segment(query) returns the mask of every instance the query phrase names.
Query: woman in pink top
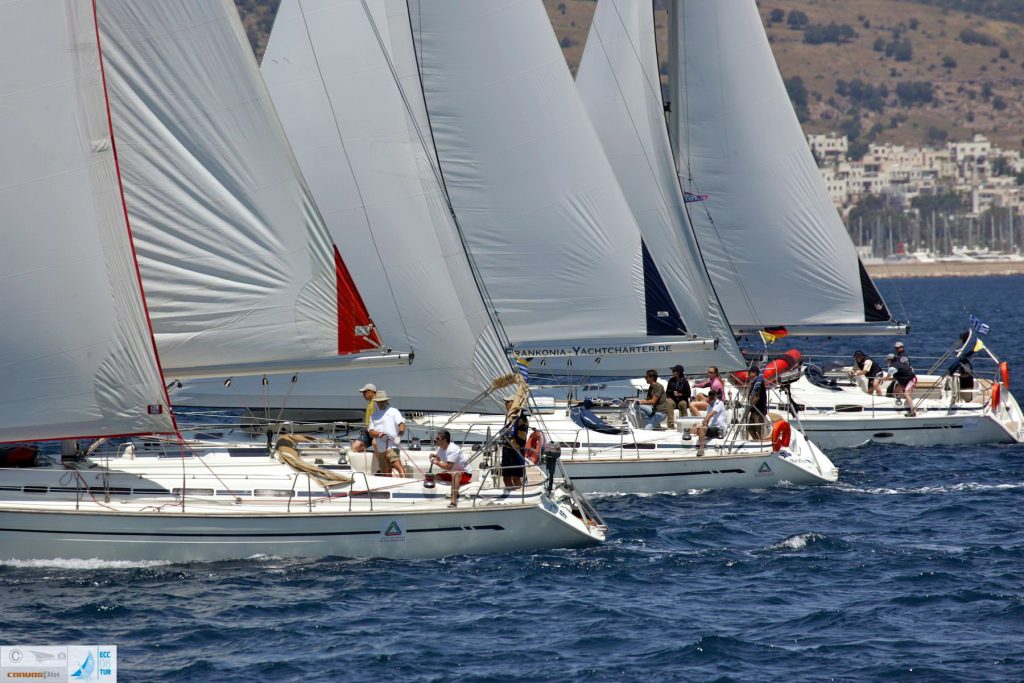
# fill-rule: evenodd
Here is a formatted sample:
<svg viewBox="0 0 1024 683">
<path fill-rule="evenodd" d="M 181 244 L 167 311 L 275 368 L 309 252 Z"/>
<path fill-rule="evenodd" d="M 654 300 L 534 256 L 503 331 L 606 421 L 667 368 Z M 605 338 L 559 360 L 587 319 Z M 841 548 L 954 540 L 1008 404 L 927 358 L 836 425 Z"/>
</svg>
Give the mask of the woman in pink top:
<svg viewBox="0 0 1024 683">
<path fill-rule="evenodd" d="M 693 385 L 696 388 L 709 388 L 718 392 L 718 396 L 724 400 L 725 394 L 725 388 L 717 367 L 712 365 L 707 371 L 708 379 L 698 382 Z M 706 410 L 709 404 L 707 393 L 698 393 L 694 399 L 690 404 L 690 415 L 699 416 Z"/>
</svg>

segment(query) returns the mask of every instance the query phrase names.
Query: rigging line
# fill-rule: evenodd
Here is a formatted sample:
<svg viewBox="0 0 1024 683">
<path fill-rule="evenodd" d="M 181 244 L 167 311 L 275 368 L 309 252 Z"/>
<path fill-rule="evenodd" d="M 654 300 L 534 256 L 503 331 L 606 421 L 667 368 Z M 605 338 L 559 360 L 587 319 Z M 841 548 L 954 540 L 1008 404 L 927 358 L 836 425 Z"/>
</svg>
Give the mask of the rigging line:
<svg viewBox="0 0 1024 683">
<path fill-rule="evenodd" d="M 395 308 L 399 313 L 398 317 L 405 339 L 411 344 L 411 338 L 405 324 L 390 278 L 390 269 L 385 266 L 382 254 L 376 239 L 358 176 L 354 168 L 345 143 L 333 99 L 326 83 L 320 63 L 317 49 L 312 38 L 302 0 L 298 0 L 298 6 L 311 52 L 331 113 L 338 139 L 347 166 L 352 177 L 363 215 L 366 222 L 371 243 L 377 256 Z"/>
<path fill-rule="evenodd" d="M 441 170 L 426 100 L 422 79 L 422 45 L 418 45 L 414 33 L 412 11 L 409 0 L 406 1 L 406 11 L 409 21 L 410 38 L 416 60 L 417 78 L 420 85 L 431 141 L 428 143 L 419 125 L 418 120 L 392 59 L 366 1 L 361 0 L 361 4 L 376 38 L 403 104 L 435 180 L 438 184 L 444 202 L 453 223 L 469 268 L 487 312 L 488 317 L 503 348 L 503 352 L 511 370 L 516 371 L 515 366 L 505 351 L 511 344 L 496 312 L 491 297 L 470 249 L 460 222 L 453 205 Z M 422 35 L 422 12 L 419 11 L 420 35 Z"/>
<path fill-rule="evenodd" d="M 685 44 L 685 36 L 680 34 L 680 28 L 685 33 L 685 24 L 681 21 L 683 12 L 681 10 L 685 0 L 676 0 L 671 6 L 668 26 L 677 39 L 670 46 L 670 57 L 674 50 L 677 57 L 675 61 L 669 60 L 670 78 L 675 73 L 677 95 L 682 96 L 689 86 L 686 51 L 679 52 L 679 44 Z M 712 215 L 708 206 L 702 202 L 705 215 L 718 244 L 719 250 L 732 274 L 735 285 L 745 303 L 751 317 L 758 326 L 763 328 L 765 324 L 760 317 L 743 281 L 735 262 Z M 689 95 L 682 97 L 684 104 L 682 126 L 677 126 L 676 139 L 685 132 L 685 155 L 676 155 L 677 163 L 682 160 L 686 168 L 686 181 L 690 188 L 700 193 L 701 189 L 693 176 L 690 156 L 692 147 L 689 143 Z M 702 262 L 707 270 L 707 265 L 690 208 L 684 203 L 683 207 L 690 223 Z M 715 294 L 727 320 L 728 316 L 715 288 Z M 678 144 L 673 152 L 678 152 Z M 681 177 L 677 168 L 677 178 Z M 716 46 L 720 45 L 720 41 L 716 41 Z"/>
</svg>

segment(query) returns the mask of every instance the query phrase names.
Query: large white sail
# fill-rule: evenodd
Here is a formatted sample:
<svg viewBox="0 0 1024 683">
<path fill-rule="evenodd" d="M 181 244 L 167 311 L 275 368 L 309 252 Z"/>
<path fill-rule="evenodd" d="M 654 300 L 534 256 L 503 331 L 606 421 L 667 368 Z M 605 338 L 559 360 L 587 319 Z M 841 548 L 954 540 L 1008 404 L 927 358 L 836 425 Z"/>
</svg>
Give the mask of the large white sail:
<svg viewBox="0 0 1024 683">
<path fill-rule="evenodd" d="M 409 0 L 409 10 L 426 105 L 446 188 L 474 261 L 486 285 L 487 295 L 511 341 L 518 343 L 548 340 L 681 338 L 686 328 L 652 260 L 579 98 L 541 2 L 530 0 L 497 3 L 462 0 Z"/>
<path fill-rule="evenodd" d="M 644 238 L 691 333 L 721 340 L 717 351 L 700 354 L 687 354 L 687 364 L 716 364 L 723 370 L 743 368 L 745 364 L 706 270 L 685 207 L 667 131 L 660 78 L 652 0 L 601 0 L 595 13 L 575 83 Z"/>
<path fill-rule="evenodd" d="M 114 131 L 117 139 L 127 205 L 163 365 L 184 370 L 210 365 L 225 366 L 337 355 L 376 347 L 378 339 L 373 331 L 355 329 L 369 322 L 293 157 L 231 1 L 99 0 L 97 5 Z"/>
<path fill-rule="evenodd" d="M 490 381 L 510 368 L 474 281 L 435 172 L 405 1 L 364 3 L 359 0 L 284 0 L 279 8 L 262 66 L 264 78 L 313 195 L 384 340 L 404 340 L 417 354 L 411 367 L 303 375 L 293 387 L 289 377 L 269 376 L 267 386 L 257 381 L 236 379 L 228 389 L 217 383 L 188 383 L 174 401 L 206 405 L 287 405 L 294 408 L 363 408 L 366 402 L 356 390 L 368 381 L 386 389 L 404 409 L 459 410 L 484 393 Z M 476 404 L 476 409 L 499 409 L 497 402 L 489 400 Z"/>
<path fill-rule="evenodd" d="M 748 332 L 766 326 L 786 326 L 790 332 L 833 332 L 852 325 L 862 334 L 892 331 L 889 311 L 866 273 L 830 199 L 792 107 L 775 62 L 754 0 L 673 0 L 670 16 L 670 120 L 678 172 L 683 191 L 710 195 L 706 201 L 691 205 L 690 214 L 711 277 L 733 329 Z"/>
<path fill-rule="evenodd" d="M 0 172 L 0 222 L 4 227 L 4 247 L 0 254 L 0 307 L 5 321 L 0 350 L 0 441 L 32 440 L 174 431 L 140 288 L 109 125 L 93 5 L 62 0 L 0 3 L 0 98 L 0 148 L 4 149 Z"/>
</svg>

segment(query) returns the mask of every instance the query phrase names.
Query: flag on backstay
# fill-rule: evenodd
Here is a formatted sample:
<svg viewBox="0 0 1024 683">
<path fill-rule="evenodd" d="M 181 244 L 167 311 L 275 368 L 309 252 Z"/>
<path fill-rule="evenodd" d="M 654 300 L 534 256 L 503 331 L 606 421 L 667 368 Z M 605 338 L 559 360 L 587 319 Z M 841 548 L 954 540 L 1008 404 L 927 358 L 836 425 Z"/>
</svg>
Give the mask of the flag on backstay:
<svg viewBox="0 0 1024 683">
<path fill-rule="evenodd" d="M 970 322 L 973 329 L 977 331 L 979 335 L 983 335 L 987 334 L 990 330 L 990 326 L 979 319 L 972 314 L 970 314 Z"/>
<path fill-rule="evenodd" d="M 514 356 L 517 371 L 523 376 L 524 380 L 528 380 L 529 377 L 528 362 L 518 356 Z"/>
<path fill-rule="evenodd" d="M 709 194 L 697 194 L 689 192 L 684 192 L 684 203 L 688 203 L 705 201 L 709 198 Z"/>
</svg>

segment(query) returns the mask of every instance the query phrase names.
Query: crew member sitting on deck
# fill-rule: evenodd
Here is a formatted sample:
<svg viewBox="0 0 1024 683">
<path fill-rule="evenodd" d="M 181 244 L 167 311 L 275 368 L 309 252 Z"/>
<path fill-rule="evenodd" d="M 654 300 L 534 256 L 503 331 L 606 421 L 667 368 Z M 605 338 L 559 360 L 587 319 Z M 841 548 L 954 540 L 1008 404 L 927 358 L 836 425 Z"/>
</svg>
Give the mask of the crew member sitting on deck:
<svg viewBox="0 0 1024 683">
<path fill-rule="evenodd" d="M 718 397 L 724 400 L 725 392 L 725 388 L 717 367 L 712 365 L 707 371 L 708 379 L 694 384 L 694 388 L 702 388 L 707 387 L 718 392 Z M 694 416 L 699 416 L 701 412 L 707 409 L 709 405 L 708 395 L 699 392 L 690 404 L 690 413 Z"/>
<path fill-rule="evenodd" d="M 680 415 L 687 415 L 688 407 L 692 393 L 690 385 L 684 374 L 686 369 L 681 365 L 675 365 L 672 369 L 672 377 L 668 380 L 666 392 L 668 416 L 667 425 L 669 429 L 675 429 L 675 408 L 680 409 Z"/>
<path fill-rule="evenodd" d="M 705 416 L 700 424 L 690 428 L 690 432 L 699 437 L 697 456 L 703 456 L 706 440 L 710 438 L 724 438 L 726 430 L 729 424 L 729 416 L 724 403 L 720 398 L 719 392 L 715 389 L 711 389 L 708 393 L 708 405 Z"/>
<path fill-rule="evenodd" d="M 638 409 L 647 419 L 646 429 L 657 429 L 668 413 L 668 404 L 666 400 L 664 387 L 660 384 L 656 370 L 650 368 L 645 375 L 648 386 L 647 397 L 637 403 Z"/>
<path fill-rule="evenodd" d="M 472 468 L 460 447 L 455 444 L 451 443 L 451 433 L 447 430 L 439 430 L 435 442 L 438 447 L 437 452 L 431 456 L 431 463 L 447 471 L 438 475 L 437 480 L 451 482 L 451 501 L 448 507 L 457 507 L 458 493 L 461 486 L 469 483 L 472 478 Z"/>
</svg>

